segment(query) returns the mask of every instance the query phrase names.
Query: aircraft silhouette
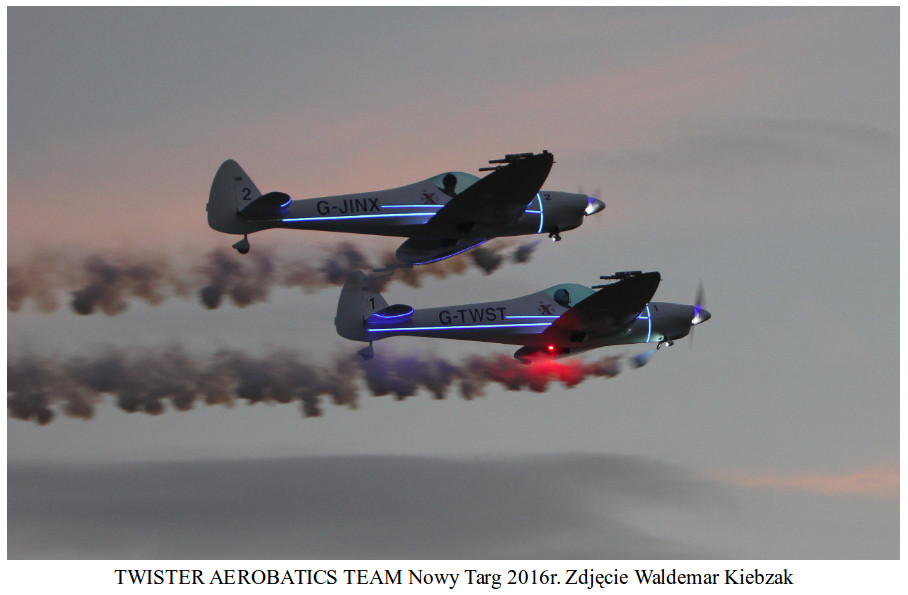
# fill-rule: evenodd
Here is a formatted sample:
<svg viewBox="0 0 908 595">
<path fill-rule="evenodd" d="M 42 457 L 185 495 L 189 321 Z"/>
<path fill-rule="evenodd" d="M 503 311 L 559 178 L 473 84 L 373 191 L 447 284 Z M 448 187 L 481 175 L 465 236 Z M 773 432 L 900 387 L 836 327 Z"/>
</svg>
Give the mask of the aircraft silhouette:
<svg viewBox="0 0 908 595">
<path fill-rule="evenodd" d="M 424 264 L 451 257 L 495 237 L 546 233 L 554 240 L 561 240 L 561 232 L 576 228 L 583 223 L 584 217 L 602 211 L 606 205 L 599 199 L 582 194 L 540 190 L 554 162 L 551 152 L 513 154 L 488 162 L 494 166 L 479 169 L 492 172 L 482 178 L 464 172 L 446 172 L 399 188 L 318 198 L 294 199 L 284 192 L 261 193 L 241 167 L 233 160 L 224 161 L 215 175 L 206 208 L 210 227 L 224 233 L 244 236 L 232 246 L 244 255 L 250 248 L 248 234 L 272 228 L 319 230 L 409 238 L 397 250 L 396 257 L 406 265 Z"/>
<path fill-rule="evenodd" d="M 372 342 L 398 335 L 430 337 L 520 345 L 514 356 L 523 361 L 566 357 L 604 346 L 655 343 L 657 349 L 688 335 L 695 326 L 710 319 L 711 314 L 703 308 L 702 286 L 693 305 L 658 302 L 651 302 L 661 279 L 659 272 L 628 271 L 602 277 L 615 283 L 590 287 L 572 283 L 556 285 L 535 293 L 508 300 L 419 309 L 403 304 L 389 305 L 379 293 L 371 289 L 368 277 L 359 270 L 349 275 L 340 295 L 335 322 L 337 334 L 348 339 L 370 343 L 358 353 L 368 360 L 374 354 Z M 635 357 L 637 365 L 645 365 L 654 350 Z"/>
</svg>

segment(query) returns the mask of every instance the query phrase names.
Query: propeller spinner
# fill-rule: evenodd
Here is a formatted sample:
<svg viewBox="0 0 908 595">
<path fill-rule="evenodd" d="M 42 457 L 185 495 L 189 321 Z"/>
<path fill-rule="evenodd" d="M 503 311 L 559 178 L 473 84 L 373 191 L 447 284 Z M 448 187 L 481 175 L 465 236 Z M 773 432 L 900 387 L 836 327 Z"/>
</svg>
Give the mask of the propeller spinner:
<svg viewBox="0 0 908 595">
<path fill-rule="evenodd" d="M 588 199 L 588 204 L 585 210 L 585 215 L 589 216 L 590 215 L 597 213 L 601 211 L 606 207 L 605 203 L 595 197 L 589 196 Z"/>
<path fill-rule="evenodd" d="M 593 194 L 588 196 L 582 187 L 578 187 L 578 193 L 587 195 L 588 204 L 584 211 L 586 216 L 592 215 L 601 211 L 606 207 L 605 203 L 597 198 L 595 197 L 601 196 L 601 188 L 597 187 Z"/>
</svg>

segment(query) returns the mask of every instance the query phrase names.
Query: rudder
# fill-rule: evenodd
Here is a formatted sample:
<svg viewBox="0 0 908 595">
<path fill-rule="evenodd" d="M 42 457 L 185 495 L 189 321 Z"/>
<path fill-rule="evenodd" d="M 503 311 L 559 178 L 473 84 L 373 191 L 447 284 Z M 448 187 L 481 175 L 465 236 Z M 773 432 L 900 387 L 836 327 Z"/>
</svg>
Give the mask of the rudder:
<svg viewBox="0 0 908 595">
<path fill-rule="evenodd" d="M 213 180 L 207 205 L 208 222 L 210 227 L 220 232 L 232 234 L 246 234 L 262 229 L 261 225 L 251 224 L 238 218 L 237 213 L 263 195 L 236 161 L 228 159 L 219 168 Z"/>
<path fill-rule="evenodd" d="M 339 298 L 337 311 L 335 319 L 335 326 L 338 334 L 347 339 L 366 342 L 371 340 L 365 326 L 365 321 L 371 314 L 388 306 L 387 301 L 377 292 L 373 290 L 366 275 L 361 271 L 352 271 L 348 276 Z"/>
</svg>

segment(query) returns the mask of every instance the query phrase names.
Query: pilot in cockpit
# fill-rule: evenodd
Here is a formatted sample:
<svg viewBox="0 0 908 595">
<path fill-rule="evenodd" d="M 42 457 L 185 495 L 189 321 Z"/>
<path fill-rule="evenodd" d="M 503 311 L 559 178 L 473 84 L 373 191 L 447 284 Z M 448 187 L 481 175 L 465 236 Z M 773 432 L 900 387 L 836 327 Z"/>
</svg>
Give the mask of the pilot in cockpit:
<svg viewBox="0 0 908 595">
<path fill-rule="evenodd" d="M 554 296 L 554 300 L 560 305 L 566 308 L 570 308 L 570 295 L 567 289 L 563 288 L 560 288 L 555 291 Z"/>
<path fill-rule="evenodd" d="M 443 192 L 451 197 L 455 197 L 455 190 L 457 183 L 457 178 L 453 173 L 449 173 L 444 176 L 443 181 Z"/>
</svg>

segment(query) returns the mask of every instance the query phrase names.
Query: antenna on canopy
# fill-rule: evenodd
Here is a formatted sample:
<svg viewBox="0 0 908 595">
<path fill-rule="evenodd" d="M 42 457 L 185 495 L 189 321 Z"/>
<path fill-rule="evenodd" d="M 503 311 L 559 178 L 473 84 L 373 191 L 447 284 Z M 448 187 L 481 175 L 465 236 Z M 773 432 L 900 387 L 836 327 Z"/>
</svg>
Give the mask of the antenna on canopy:
<svg viewBox="0 0 908 595">
<path fill-rule="evenodd" d="M 638 270 L 636 271 L 620 271 L 613 274 L 612 275 L 600 276 L 600 280 L 615 280 L 619 281 L 628 279 L 642 274 L 642 271 Z M 596 289 L 603 288 L 608 286 L 608 284 L 604 284 L 600 285 L 596 285 L 592 286 L 592 289 Z"/>
<path fill-rule="evenodd" d="M 479 171 L 494 171 L 500 169 L 508 164 L 514 163 L 520 161 L 533 157 L 535 153 L 530 152 L 524 153 L 506 154 L 504 158 L 498 159 L 494 159 L 489 161 L 490 164 L 505 164 L 503 165 L 496 165 L 493 167 L 485 167 L 479 168 Z M 543 150 L 542 154 L 548 154 L 548 150 Z"/>
</svg>

